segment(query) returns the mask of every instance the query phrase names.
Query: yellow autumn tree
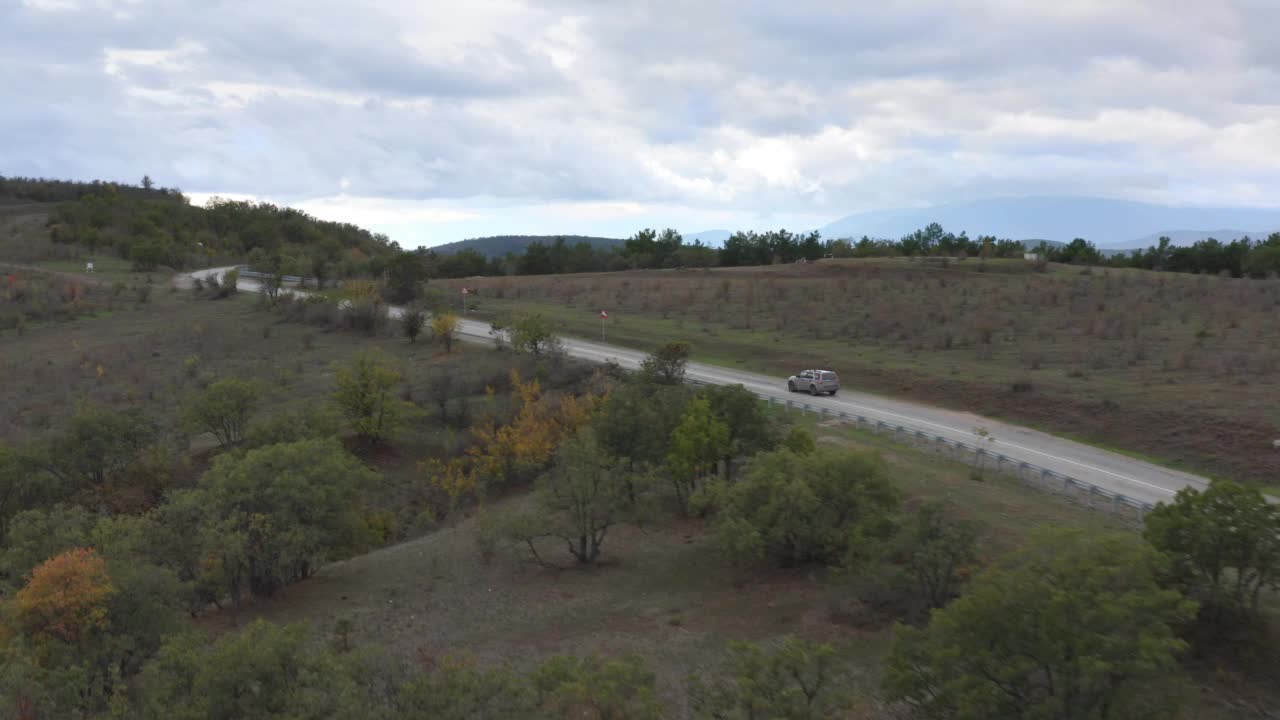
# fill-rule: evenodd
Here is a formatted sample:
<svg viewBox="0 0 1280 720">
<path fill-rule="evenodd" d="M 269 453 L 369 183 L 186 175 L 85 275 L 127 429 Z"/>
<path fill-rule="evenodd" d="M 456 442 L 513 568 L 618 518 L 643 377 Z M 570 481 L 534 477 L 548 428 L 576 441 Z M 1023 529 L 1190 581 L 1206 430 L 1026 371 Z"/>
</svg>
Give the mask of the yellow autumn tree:
<svg viewBox="0 0 1280 720">
<path fill-rule="evenodd" d="M 596 404 L 594 397 L 563 396 L 557 400 L 546 396 L 537 380 L 523 381 L 517 371 L 513 370 L 511 376 L 516 411 L 510 422 L 501 425 L 494 417 L 487 417 L 471 428 L 473 443 L 464 457 L 443 463 L 435 459 L 422 464 L 423 470 L 430 474 L 433 484 L 448 495 L 452 503 L 483 486 L 503 485 L 517 479 L 526 471 L 540 469 L 549 464 L 561 442 L 581 427 Z"/>
<path fill-rule="evenodd" d="M 52 637 L 68 642 L 74 642 L 108 625 L 107 603 L 115 591 L 108 575 L 105 560 L 91 548 L 76 548 L 51 558 L 35 568 L 28 583 L 14 597 L 17 618 L 27 631 L 34 636 Z"/>
</svg>

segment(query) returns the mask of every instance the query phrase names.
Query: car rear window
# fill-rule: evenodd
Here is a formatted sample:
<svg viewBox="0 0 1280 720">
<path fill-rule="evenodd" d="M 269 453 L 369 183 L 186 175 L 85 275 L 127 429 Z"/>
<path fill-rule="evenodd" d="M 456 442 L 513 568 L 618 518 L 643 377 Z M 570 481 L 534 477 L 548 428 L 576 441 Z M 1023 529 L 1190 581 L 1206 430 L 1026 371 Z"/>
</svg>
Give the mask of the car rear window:
<svg viewBox="0 0 1280 720">
<path fill-rule="evenodd" d="M 825 381 L 833 381 L 837 379 L 836 373 L 832 372 L 821 372 L 821 379 Z"/>
</svg>

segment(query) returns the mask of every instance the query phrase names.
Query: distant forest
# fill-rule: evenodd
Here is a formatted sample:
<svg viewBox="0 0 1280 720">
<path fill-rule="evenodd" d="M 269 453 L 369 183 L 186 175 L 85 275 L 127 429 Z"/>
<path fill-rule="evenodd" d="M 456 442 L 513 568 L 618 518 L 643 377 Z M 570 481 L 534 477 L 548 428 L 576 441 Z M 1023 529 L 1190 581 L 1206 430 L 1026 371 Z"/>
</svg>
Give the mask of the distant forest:
<svg viewBox="0 0 1280 720">
<path fill-rule="evenodd" d="M 260 271 L 308 276 L 325 282 L 352 277 L 381 277 L 404 291 L 431 278 L 574 273 L 648 269 L 752 266 L 836 258 L 894 257 L 1021 258 L 1029 251 L 1024 241 L 953 233 L 935 223 L 897 239 L 824 239 L 816 232 L 801 234 L 784 230 L 736 232 L 719 248 L 685 240 L 678 231 L 645 229 L 624 240 L 581 236 L 499 236 L 462 241 L 428 249 L 404 250 L 384 234 L 373 233 L 351 224 L 322 221 L 303 212 L 266 203 L 213 199 L 203 207 L 193 206 L 179 189 L 158 187 L 146 176 L 139 185 L 102 182 L 81 182 L 0 176 L 0 201 L 53 203 L 49 221 L 53 241 L 80 244 L 92 251 L 110 251 L 133 262 L 138 269 L 199 267 L 245 262 Z M 1108 254 L 1081 237 L 1065 244 L 1042 242 L 1032 250 L 1038 268 L 1049 262 L 1260 278 L 1280 273 L 1280 232 L 1261 240 L 1243 238 L 1226 242 L 1210 239 L 1178 247 L 1165 238 L 1145 250 Z"/>
<path fill-rule="evenodd" d="M 576 235 L 552 236 L 524 235 L 499 235 L 463 240 L 434 246 L 430 249 L 438 255 L 449 255 L 465 250 L 472 250 L 488 257 L 503 258 L 510 254 L 522 254 L 530 244 L 537 242 L 547 245 L 553 244 L 558 238 L 563 238 L 566 243 L 572 246 L 583 242 L 598 250 L 605 250 L 620 246 L 624 243 L 624 239 Z"/>
</svg>

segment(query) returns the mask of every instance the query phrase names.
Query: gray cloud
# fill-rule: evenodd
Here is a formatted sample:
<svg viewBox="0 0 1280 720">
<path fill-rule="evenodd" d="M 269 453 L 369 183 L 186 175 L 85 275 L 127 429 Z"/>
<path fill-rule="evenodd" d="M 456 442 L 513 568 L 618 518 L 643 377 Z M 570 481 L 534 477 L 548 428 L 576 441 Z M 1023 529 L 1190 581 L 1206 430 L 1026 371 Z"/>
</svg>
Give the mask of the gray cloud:
<svg viewBox="0 0 1280 720">
<path fill-rule="evenodd" d="M 1280 57 L 1267 29 L 1280 23 L 1280 10 L 1266 0 L 1239 0 L 1172 10 L 1160 0 L 1066 3 L 978 0 L 957 3 L 773 2 L 534 3 L 494 0 L 454 10 L 411 2 L 357 6 L 339 2 L 161 3 L 87 1 L 61 10 L 27 0 L 0 6 L 0 79 L 11 102 L 0 106 L 0 173 L 131 178 L 146 172 L 189 191 L 247 193 L 297 201 L 347 194 L 404 201 L 529 205 L 566 202 L 639 203 L 741 213 L 841 214 L 858 209 L 1006 194 L 1078 192 L 1179 202 L 1269 202 L 1280 186 Z"/>
</svg>

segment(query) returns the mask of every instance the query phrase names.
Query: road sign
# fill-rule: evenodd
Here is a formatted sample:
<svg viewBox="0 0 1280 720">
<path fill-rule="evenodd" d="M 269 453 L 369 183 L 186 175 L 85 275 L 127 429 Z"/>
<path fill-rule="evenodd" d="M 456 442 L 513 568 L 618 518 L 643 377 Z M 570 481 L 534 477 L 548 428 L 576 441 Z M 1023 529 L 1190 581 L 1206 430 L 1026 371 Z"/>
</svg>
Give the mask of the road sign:
<svg viewBox="0 0 1280 720">
<path fill-rule="evenodd" d="M 600 313 L 600 317 L 603 321 L 603 319 L 608 319 L 608 315 L 607 311 L 601 310 Z"/>
<path fill-rule="evenodd" d="M 461 290 L 461 295 L 465 295 L 469 294 L 469 290 L 467 288 L 463 287 Z"/>
</svg>

